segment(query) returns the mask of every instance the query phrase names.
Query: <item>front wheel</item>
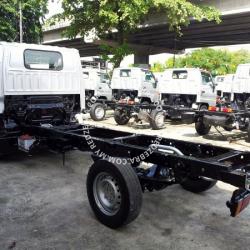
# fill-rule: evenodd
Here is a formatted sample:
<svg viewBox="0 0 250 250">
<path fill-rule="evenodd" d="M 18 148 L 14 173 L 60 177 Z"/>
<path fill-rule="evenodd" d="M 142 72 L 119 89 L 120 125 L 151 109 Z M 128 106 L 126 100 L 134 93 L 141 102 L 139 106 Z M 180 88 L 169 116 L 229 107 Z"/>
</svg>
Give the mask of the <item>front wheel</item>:
<svg viewBox="0 0 250 250">
<path fill-rule="evenodd" d="M 211 126 L 210 125 L 206 125 L 203 121 L 202 118 L 199 118 L 197 122 L 196 120 L 195 126 L 196 132 L 200 135 L 207 135 L 209 132 L 211 128 Z"/>
<path fill-rule="evenodd" d="M 217 181 L 212 179 L 201 177 L 197 177 L 193 178 L 189 177 L 186 180 L 179 184 L 184 188 L 184 189 L 194 193 L 200 193 L 206 191 L 210 189 L 215 185 Z"/>
<path fill-rule="evenodd" d="M 100 103 L 95 103 L 91 106 L 90 111 L 90 116 L 92 120 L 97 121 L 102 121 L 104 118 L 106 114 L 106 110 L 104 105 Z"/>
<path fill-rule="evenodd" d="M 142 192 L 139 180 L 133 168 L 129 165 L 116 165 L 104 160 L 98 160 L 93 164 L 89 170 L 87 178 L 87 192 L 90 205 L 98 220 L 105 225 L 111 228 L 117 228 L 127 224 L 136 219 L 140 212 L 142 203 Z"/>
<path fill-rule="evenodd" d="M 151 126 L 153 130 L 157 130 L 162 129 L 165 125 L 165 116 L 163 111 L 161 110 L 160 110 L 154 109 L 156 110 L 152 110 L 152 112 L 150 114 L 149 121 Z"/>
<path fill-rule="evenodd" d="M 208 106 L 206 104 L 202 104 L 201 106 L 200 104 L 199 111 L 207 111 L 208 110 Z"/>
</svg>

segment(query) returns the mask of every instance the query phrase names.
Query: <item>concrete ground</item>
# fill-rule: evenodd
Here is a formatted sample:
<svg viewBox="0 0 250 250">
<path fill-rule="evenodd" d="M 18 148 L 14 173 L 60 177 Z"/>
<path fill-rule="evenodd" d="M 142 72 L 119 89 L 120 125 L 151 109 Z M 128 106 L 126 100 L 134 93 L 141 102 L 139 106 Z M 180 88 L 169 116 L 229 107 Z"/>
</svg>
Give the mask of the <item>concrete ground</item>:
<svg viewBox="0 0 250 250">
<path fill-rule="evenodd" d="M 92 249 L 96 250 L 113 249 L 193 249 L 248 250 L 250 245 L 250 223 L 249 219 L 250 213 L 250 207 L 237 218 L 231 218 L 225 204 L 226 200 L 230 199 L 233 187 L 220 182 L 212 189 L 202 194 L 193 194 L 182 189 L 178 184 L 159 192 L 144 194 L 143 206 L 140 216 L 133 222 L 125 227 L 118 230 L 112 230 L 99 223 L 95 218 L 89 206 L 86 194 L 85 182 L 88 169 L 92 162 L 90 154 L 77 151 L 67 153 L 65 166 L 62 166 L 62 157 L 45 151 L 31 157 L 22 153 L 18 153 L 6 158 L 1 159 L 0 164 L 0 249 Z M 192 125 L 172 125 L 168 123 L 165 130 L 157 131 L 132 125 L 119 127 L 115 125 L 111 117 L 97 125 L 106 126 L 121 130 L 152 134 L 159 134 L 166 137 L 181 138 L 186 140 L 212 143 L 218 145 L 246 150 L 249 150 L 249 145 L 243 138 L 245 133 L 238 133 L 233 137 L 238 140 L 231 143 L 214 132 L 205 138 L 199 137 L 195 133 Z M 230 133 L 225 133 L 226 138 L 231 137 Z M 89 120 L 88 123 L 97 124 Z"/>
</svg>

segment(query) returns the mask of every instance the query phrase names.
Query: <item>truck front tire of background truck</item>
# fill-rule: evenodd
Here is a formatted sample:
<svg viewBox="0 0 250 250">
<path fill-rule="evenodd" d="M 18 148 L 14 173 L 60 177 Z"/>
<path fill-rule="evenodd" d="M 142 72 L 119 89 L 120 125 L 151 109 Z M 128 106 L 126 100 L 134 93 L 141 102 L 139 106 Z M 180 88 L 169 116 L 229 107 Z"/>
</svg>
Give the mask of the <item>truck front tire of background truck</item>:
<svg viewBox="0 0 250 250">
<path fill-rule="evenodd" d="M 206 104 L 201 104 L 199 107 L 199 111 L 207 111 L 208 109 L 208 105 Z"/>
<path fill-rule="evenodd" d="M 136 219 L 140 212 L 142 204 L 142 189 L 138 178 L 134 170 L 131 166 L 114 164 L 105 160 L 98 160 L 90 167 L 87 178 L 87 193 L 90 205 L 98 220 L 105 225 L 111 228 L 117 228 L 127 224 Z"/>
<path fill-rule="evenodd" d="M 199 117 L 195 123 L 195 127 L 196 131 L 199 135 L 207 135 L 209 132 L 211 128 L 211 126 L 210 125 L 206 125 L 203 121 L 203 118 L 201 117 Z"/>
<path fill-rule="evenodd" d="M 101 121 L 105 118 L 106 112 L 105 106 L 101 103 L 95 103 L 91 106 L 90 111 L 90 116 L 92 120 L 97 121 Z"/>
<path fill-rule="evenodd" d="M 126 109 L 120 108 L 119 107 L 115 109 L 114 114 L 114 119 L 118 125 L 125 125 L 129 122 L 130 118 L 130 114 L 129 113 Z"/>
<path fill-rule="evenodd" d="M 165 116 L 163 111 L 161 110 L 155 109 L 151 111 L 149 118 L 150 125 L 153 130 L 157 130 L 162 129 L 165 125 Z"/>
</svg>

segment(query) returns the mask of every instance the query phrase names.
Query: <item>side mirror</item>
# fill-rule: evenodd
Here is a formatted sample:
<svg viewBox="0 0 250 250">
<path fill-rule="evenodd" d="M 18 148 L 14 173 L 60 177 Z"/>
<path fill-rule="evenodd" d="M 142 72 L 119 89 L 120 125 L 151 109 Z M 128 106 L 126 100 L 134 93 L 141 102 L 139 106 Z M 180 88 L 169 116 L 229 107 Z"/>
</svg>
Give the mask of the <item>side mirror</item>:
<svg viewBox="0 0 250 250">
<path fill-rule="evenodd" d="M 156 88 L 157 88 L 158 81 L 157 78 L 153 84 L 153 87 Z"/>
</svg>

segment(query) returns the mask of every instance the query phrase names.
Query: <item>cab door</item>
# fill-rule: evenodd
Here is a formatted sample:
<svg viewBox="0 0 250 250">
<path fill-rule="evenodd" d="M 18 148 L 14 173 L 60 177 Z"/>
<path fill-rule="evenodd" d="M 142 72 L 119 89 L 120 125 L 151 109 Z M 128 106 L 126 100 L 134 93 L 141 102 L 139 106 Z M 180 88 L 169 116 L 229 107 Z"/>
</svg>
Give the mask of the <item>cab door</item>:
<svg viewBox="0 0 250 250">
<path fill-rule="evenodd" d="M 158 102 L 160 97 L 159 92 L 157 88 L 157 82 L 154 76 L 151 71 L 146 70 L 142 70 L 143 74 L 142 75 L 142 81 L 141 90 L 139 94 L 140 99 L 141 98 L 146 97 L 144 98 L 148 98 L 152 101 L 150 102 Z"/>
<path fill-rule="evenodd" d="M 211 74 L 210 74 L 207 72 L 201 72 L 201 80 L 200 97 L 200 103 L 205 103 L 211 106 L 214 106 L 216 102 L 216 96 L 215 85 L 212 78 Z"/>
<path fill-rule="evenodd" d="M 110 81 L 109 77 L 107 73 L 99 72 L 97 76 L 97 88 L 96 92 L 98 97 L 106 97 L 108 101 L 112 99 L 112 90 L 110 85 Z"/>
</svg>

